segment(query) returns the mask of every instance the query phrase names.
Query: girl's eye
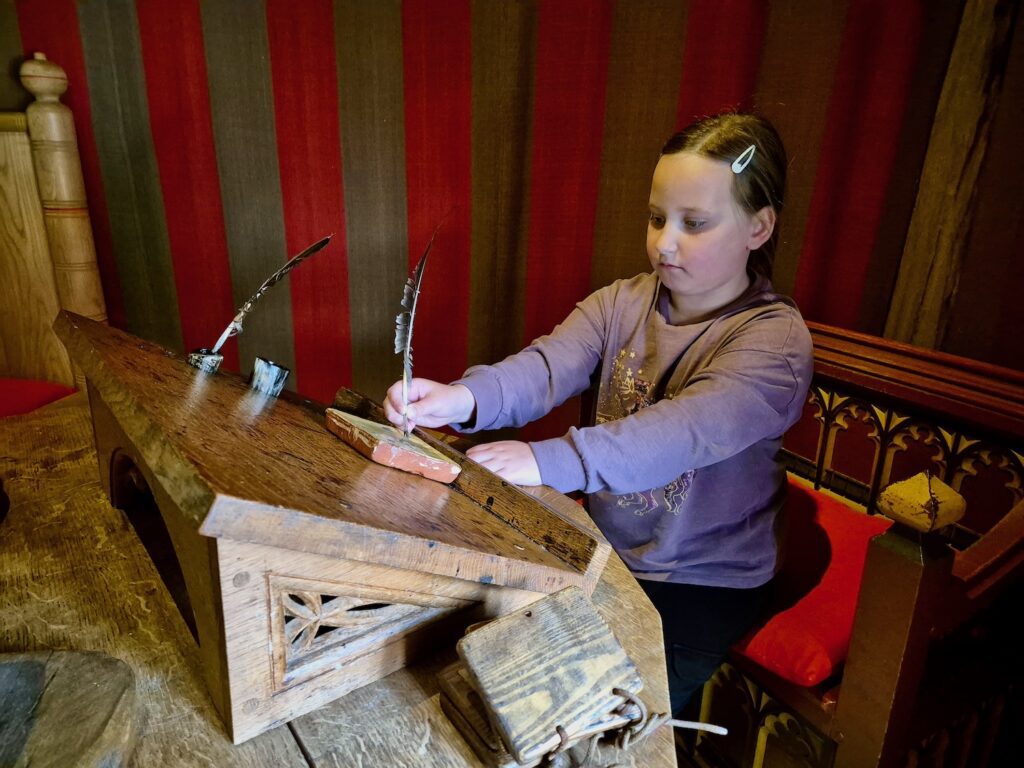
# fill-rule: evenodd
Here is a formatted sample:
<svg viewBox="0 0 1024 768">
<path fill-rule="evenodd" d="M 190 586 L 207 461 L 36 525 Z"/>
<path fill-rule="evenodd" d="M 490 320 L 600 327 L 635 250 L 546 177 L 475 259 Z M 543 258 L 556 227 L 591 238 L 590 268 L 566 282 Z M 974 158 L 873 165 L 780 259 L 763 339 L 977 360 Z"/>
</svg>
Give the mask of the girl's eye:
<svg viewBox="0 0 1024 768">
<path fill-rule="evenodd" d="M 684 223 L 687 229 L 692 230 L 698 230 L 704 227 L 706 223 L 706 220 L 689 219 L 685 219 Z"/>
<path fill-rule="evenodd" d="M 652 226 L 657 229 L 660 229 L 664 226 L 665 220 L 663 216 L 657 214 L 651 213 L 649 217 L 649 221 Z"/>
</svg>

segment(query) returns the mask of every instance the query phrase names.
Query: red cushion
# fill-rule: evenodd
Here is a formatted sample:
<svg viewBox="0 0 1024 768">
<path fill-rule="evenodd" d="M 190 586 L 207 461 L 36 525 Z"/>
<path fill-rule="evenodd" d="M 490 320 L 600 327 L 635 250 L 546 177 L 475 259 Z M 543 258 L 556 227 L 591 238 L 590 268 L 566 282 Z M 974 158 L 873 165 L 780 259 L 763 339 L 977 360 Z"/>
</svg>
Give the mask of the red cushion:
<svg viewBox="0 0 1024 768">
<path fill-rule="evenodd" d="M 863 514 L 828 496 L 790 481 L 785 513 L 787 532 L 785 556 L 776 582 L 782 594 L 799 590 L 801 583 L 823 571 L 820 580 L 790 606 L 773 616 L 766 624 L 739 643 L 736 650 L 782 678 L 802 686 L 813 686 L 830 677 L 844 661 L 848 652 L 856 605 L 862 579 L 868 544 L 871 538 L 887 530 L 893 522 L 883 517 Z"/>
<path fill-rule="evenodd" d="M 74 393 L 76 389 L 64 385 L 50 382 L 32 380 L 0 378 L 0 418 L 26 413 L 37 408 Z"/>
</svg>

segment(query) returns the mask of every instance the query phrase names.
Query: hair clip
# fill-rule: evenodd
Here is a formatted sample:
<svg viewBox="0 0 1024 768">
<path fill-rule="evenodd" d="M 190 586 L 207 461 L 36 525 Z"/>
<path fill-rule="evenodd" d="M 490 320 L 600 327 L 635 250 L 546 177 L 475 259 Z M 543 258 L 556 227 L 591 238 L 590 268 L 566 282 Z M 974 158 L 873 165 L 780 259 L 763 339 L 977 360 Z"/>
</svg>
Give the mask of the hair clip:
<svg viewBox="0 0 1024 768">
<path fill-rule="evenodd" d="M 734 174 L 739 174 L 744 170 L 753 158 L 756 148 L 754 144 L 752 144 L 736 158 L 731 165 L 731 169 Z"/>
</svg>

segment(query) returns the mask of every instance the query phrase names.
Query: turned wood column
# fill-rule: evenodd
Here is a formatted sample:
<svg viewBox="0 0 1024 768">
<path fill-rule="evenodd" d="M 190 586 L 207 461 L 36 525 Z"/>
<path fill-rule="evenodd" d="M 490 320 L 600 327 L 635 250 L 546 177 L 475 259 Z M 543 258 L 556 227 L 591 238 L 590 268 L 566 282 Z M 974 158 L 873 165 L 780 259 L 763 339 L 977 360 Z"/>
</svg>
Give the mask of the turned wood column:
<svg viewBox="0 0 1024 768">
<path fill-rule="evenodd" d="M 67 90 L 67 76 L 60 66 L 47 60 L 44 54 L 36 53 L 33 58 L 24 62 L 20 69 L 20 78 L 25 87 L 36 99 L 26 110 L 29 135 L 60 307 L 96 320 L 105 321 L 107 316 L 97 263 L 72 113 L 58 98 Z"/>
</svg>

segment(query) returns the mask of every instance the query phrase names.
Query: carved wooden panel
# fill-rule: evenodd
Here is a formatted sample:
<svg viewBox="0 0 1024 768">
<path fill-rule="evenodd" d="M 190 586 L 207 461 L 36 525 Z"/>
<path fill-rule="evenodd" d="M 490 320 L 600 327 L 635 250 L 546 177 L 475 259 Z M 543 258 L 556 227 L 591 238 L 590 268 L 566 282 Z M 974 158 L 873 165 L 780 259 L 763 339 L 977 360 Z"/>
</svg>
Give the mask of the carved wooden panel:
<svg viewBox="0 0 1024 768">
<path fill-rule="evenodd" d="M 756 768 L 820 768 L 831 763 L 831 754 L 830 745 L 819 737 L 815 737 L 810 729 L 799 719 L 781 710 L 778 714 L 767 714 L 763 719 L 759 730 L 756 749 L 752 765 Z"/>
<path fill-rule="evenodd" d="M 698 738 L 697 753 L 704 764 L 718 768 L 829 768 L 834 760 L 834 745 L 811 725 L 789 712 L 770 696 L 768 692 L 727 662 L 719 668 L 704 689 L 700 719 L 729 728 L 728 739 L 702 733 Z"/>
<path fill-rule="evenodd" d="M 794 442 L 787 441 L 791 470 L 866 507 L 874 513 L 878 493 L 887 485 L 927 470 L 960 492 L 968 502 L 967 515 L 959 524 L 975 533 L 984 533 L 1024 496 L 1024 442 L 1014 445 L 959 426 L 947 419 L 926 417 L 885 403 L 884 399 L 852 394 L 838 387 L 815 384 L 810 391 L 803 426 L 806 433 L 808 413 L 818 425 L 814 455 L 796 453 Z M 811 442 L 805 437 L 798 445 L 806 452 Z"/>
<path fill-rule="evenodd" d="M 994 757 L 995 742 L 1004 718 L 1007 700 L 1005 693 L 1000 693 L 984 701 L 978 707 L 969 709 L 943 727 L 919 741 L 918 745 L 908 752 L 905 764 L 906 768 L 959 768 L 963 766 L 986 766 L 1003 764 L 998 761 L 1006 756 Z"/>
<path fill-rule="evenodd" d="M 499 616 L 537 599 L 538 593 L 347 559 L 222 539 L 216 543 L 227 662 L 230 732 L 236 744 L 278 723 L 295 718 L 405 666 L 419 654 L 453 644 L 466 625 L 474 621 Z"/>
<path fill-rule="evenodd" d="M 313 677 L 392 642 L 444 615 L 473 604 L 469 600 L 354 583 L 318 581 L 270 573 L 268 594 L 275 689 L 280 690 Z"/>
</svg>

